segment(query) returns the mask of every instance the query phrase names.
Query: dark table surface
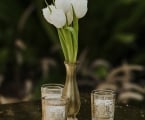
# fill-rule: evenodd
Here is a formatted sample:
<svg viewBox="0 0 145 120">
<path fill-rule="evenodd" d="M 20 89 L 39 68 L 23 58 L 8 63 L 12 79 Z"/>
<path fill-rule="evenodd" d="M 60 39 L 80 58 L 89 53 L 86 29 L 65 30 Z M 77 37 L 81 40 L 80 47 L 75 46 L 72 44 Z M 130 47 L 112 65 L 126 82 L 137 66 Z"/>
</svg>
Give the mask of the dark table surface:
<svg viewBox="0 0 145 120">
<path fill-rule="evenodd" d="M 25 102 L 12 104 L 0 105 L 0 120 L 41 120 L 41 101 L 32 101 L 30 102 Z M 139 107 L 129 106 L 122 106 L 116 105 L 115 112 L 115 120 L 145 120 L 145 109 L 137 108 Z M 81 109 L 78 115 L 78 120 L 91 120 L 91 111 L 90 100 L 90 96 L 88 95 L 83 95 L 81 98 L 82 106 L 81 104 Z"/>
</svg>

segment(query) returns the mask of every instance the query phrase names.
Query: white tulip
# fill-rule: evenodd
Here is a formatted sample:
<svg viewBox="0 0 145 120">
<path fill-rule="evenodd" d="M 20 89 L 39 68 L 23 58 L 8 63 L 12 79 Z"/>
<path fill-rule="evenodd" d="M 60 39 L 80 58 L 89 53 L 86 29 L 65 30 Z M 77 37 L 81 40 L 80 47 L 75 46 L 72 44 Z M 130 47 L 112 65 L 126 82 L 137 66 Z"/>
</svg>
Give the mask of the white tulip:
<svg viewBox="0 0 145 120">
<path fill-rule="evenodd" d="M 61 9 L 57 9 L 55 6 L 51 5 L 47 7 L 42 10 L 43 11 L 43 15 L 47 22 L 50 22 L 48 23 L 52 24 L 57 28 L 62 28 L 66 23 L 66 17 L 64 11 Z"/>
<path fill-rule="evenodd" d="M 55 7 L 59 9 L 61 9 L 66 13 L 70 10 L 71 4 L 70 0 L 55 0 Z"/>
<path fill-rule="evenodd" d="M 88 8 L 87 7 L 88 1 L 86 0 L 71 0 L 71 2 L 73 6 L 75 14 L 77 18 L 81 18 L 84 17 L 87 12 Z"/>
</svg>

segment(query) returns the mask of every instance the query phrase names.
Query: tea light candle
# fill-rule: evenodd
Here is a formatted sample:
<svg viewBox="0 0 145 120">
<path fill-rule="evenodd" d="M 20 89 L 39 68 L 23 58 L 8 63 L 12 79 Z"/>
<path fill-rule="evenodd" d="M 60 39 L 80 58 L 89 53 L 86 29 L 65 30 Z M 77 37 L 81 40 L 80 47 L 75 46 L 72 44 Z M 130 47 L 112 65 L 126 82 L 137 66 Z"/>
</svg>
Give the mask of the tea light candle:
<svg viewBox="0 0 145 120">
<path fill-rule="evenodd" d="M 45 112 L 50 113 L 51 113 L 51 112 L 47 112 L 47 104 L 45 104 L 44 99 L 57 99 L 55 98 L 60 99 L 61 99 L 62 95 L 63 87 L 65 87 L 61 84 L 43 84 L 41 87 L 41 91 L 42 105 L 42 120 L 50 120 L 48 119 L 43 119 L 46 118 L 47 114 L 45 116 Z M 48 109 L 50 111 L 51 109 L 50 110 Z"/>
<path fill-rule="evenodd" d="M 114 115 L 115 99 L 115 95 L 113 91 L 111 90 L 93 90 L 91 93 L 91 104 L 92 116 L 92 120 L 112 120 L 114 119 Z"/>
</svg>

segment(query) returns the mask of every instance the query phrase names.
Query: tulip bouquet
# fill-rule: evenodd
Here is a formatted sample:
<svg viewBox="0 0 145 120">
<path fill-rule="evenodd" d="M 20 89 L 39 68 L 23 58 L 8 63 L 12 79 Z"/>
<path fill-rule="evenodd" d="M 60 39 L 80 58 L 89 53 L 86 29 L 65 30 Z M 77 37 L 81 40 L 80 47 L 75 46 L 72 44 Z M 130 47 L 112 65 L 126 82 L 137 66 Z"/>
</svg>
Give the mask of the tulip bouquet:
<svg viewBox="0 0 145 120">
<path fill-rule="evenodd" d="M 75 63 L 77 59 L 78 47 L 78 35 L 79 29 L 78 20 L 83 17 L 84 17 L 87 12 L 87 5 L 88 1 L 86 0 L 53 0 L 53 4 L 49 5 L 46 0 L 47 7 L 42 10 L 44 18 L 45 18 L 47 22 L 53 25 L 57 28 L 58 34 L 60 41 L 60 42 L 65 59 L 65 61 L 71 63 Z"/>
</svg>

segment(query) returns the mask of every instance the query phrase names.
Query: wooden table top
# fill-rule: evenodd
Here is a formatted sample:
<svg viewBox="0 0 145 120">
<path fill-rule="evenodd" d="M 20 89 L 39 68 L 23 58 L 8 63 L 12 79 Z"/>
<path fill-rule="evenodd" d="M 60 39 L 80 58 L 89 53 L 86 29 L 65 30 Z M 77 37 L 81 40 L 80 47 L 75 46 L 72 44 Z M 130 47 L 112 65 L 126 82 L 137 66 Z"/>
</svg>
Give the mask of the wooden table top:
<svg viewBox="0 0 145 120">
<path fill-rule="evenodd" d="M 0 105 L 0 120 L 41 120 L 41 101 L 32 101 L 30 102 L 26 102 L 11 104 Z M 138 108 L 133 106 L 122 106 L 116 105 L 115 112 L 115 120 L 145 120 L 145 109 Z M 91 120 L 91 111 L 90 100 L 90 96 L 88 95 L 86 95 L 81 97 L 81 103 L 82 101 L 81 109 L 78 115 L 78 120 Z"/>
</svg>

